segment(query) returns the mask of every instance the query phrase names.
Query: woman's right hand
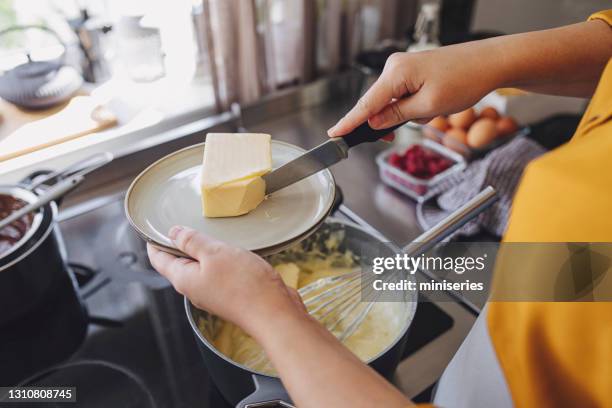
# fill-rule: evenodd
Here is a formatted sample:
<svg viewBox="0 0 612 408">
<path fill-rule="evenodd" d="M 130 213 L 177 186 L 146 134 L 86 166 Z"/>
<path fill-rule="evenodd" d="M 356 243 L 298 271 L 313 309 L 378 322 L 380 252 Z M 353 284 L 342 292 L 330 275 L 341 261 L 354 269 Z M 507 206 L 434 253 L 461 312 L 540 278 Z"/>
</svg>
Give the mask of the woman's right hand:
<svg viewBox="0 0 612 408">
<path fill-rule="evenodd" d="M 367 120 L 372 128 L 383 129 L 402 122 L 413 120 L 423 123 L 436 116 L 454 113 L 471 107 L 488 93 L 499 87 L 517 87 L 528 91 L 556 95 L 590 97 L 594 91 L 602 72 L 610 57 L 610 46 L 612 39 L 612 31 L 605 21 L 595 20 L 553 29 L 498 37 L 444 47 L 428 51 L 409 53 L 396 53 L 389 58 L 380 77 L 360 100 L 328 133 L 331 137 L 343 136 Z"/>
<path fill-rule="evenodd" d="M 489 47 L 488 41 L 483 41 L 440 48 L 435 50 L 411 53 L 406 52 L 393 54 L 388 59 L 381 75 L 353 108 L 333 127 L 327 133 L 332 137 L 345 135 L 364 122 L 369 121 L 370 126 L 376 129 L 388 128 L 393 125 L 411 120 L 423 123 L 436 116 L 453 113 L 469 108 L 497 86 L 498 78 L 494 64 L 487 63 L 494 57 L 495 48 Z"/>
</svg>

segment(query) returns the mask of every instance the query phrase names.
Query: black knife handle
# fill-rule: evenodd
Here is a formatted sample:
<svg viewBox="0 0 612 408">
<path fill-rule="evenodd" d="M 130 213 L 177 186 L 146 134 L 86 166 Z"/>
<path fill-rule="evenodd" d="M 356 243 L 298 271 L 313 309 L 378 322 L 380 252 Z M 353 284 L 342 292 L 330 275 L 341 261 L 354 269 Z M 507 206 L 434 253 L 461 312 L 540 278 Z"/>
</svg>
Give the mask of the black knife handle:
<svg viewBox="0 0 612 408">
<path fill-rule="evenodd" d="M 398 124 L 388 128 L 375 130 L 370 127 L 367 121 L 358 127 L 351 132 L 346 135 L 342 137 L 343 139 L 349 147 L 353 147 L 362 143 L 372 142 L 377 141 L 405 124 L 406 122 Z"/>
</svg>

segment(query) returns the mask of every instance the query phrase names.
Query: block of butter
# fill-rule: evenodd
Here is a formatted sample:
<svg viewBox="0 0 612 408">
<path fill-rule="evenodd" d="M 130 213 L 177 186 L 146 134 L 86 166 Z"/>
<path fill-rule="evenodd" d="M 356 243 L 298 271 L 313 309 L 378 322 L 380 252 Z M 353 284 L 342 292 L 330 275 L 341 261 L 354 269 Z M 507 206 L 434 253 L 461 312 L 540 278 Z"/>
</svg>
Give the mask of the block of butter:
<svg viewBox="0 0 612 408">
<path fill-rule="evenodd" d="M 205 217 L 227 217 L 243 215 L 256 208 L 265 199 L 265 183 L 261 176 L 271 171 L 272 162 L 271 157 L 271 136 L 267 134 L 243 133 L 209 133 L 206 138 L 202 169 L 201 186 L 203 213 Z"/>
</svg>

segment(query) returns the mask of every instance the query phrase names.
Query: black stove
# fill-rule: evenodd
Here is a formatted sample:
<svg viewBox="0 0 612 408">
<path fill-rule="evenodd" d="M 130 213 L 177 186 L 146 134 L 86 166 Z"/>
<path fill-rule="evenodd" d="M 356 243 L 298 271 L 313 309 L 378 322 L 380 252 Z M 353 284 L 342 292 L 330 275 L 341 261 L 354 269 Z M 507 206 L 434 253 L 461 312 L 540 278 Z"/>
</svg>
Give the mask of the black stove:
<svg viewBox="0 0 612 408">
<path fill-rule="evenodd" d="M 123 215 L 122 197 L 118 196 L 104 204 L 63 220 L 60 226 L 68 251 L 70 262 L 68 282 L 72 285 L 51 304 L 7 330 L 0 328 L 0 355 L 1 385 L 56 385 L 77 387 L 77 407 L 174 407 L 210 407 L 221 408 L 229 406 L 221 397 L 207 371 L 185 315 L 182 297 L 173 290 L 165 279 L 152 270 L 147 260 L 144 243 L 133 233 Z M 452 318 L 434 304 L 420 302 L 405 352 L 406 358 L 454 326 Z M 46 403 L 43 407 L 62 406 L 67 404 Z M 351 218 L 340 211 L 334 216 Z M 10 332 L 10 338 L 2 335 Z"/>
</svg>

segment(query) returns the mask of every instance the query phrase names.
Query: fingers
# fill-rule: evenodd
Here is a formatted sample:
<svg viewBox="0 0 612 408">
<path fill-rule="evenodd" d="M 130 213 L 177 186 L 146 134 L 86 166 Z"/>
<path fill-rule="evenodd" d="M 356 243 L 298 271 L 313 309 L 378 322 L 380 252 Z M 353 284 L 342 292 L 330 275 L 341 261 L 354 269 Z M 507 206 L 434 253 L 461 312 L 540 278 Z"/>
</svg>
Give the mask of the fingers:
<svg viewBox="0 0 612 408">
<path fill-rule="evenodd" d="M 391 133 L 385 136 L 380 140 L 382 140 L 386 142 L 393 142 L 395 138 L 395 134 L 393 133 Z"/>
<path fill-rule="evenodd" d="M 190 286 L 190 281 L 197 275 L 199 268 L 198 262 L 185 258 L 177 257 L 158 249 L 147 243 L 147 253 L 153 267 L 162 275 L 168 279 L 179 293 L 187 295 L 186 291 Z"/>
<path fill-rule="evenodd" d="M 328 136 L 335 137 L 345 135 L 370 118 L 383 110 L 390 103 L 395 99 L 399 99 L 414 93 L 419 89 L 420 85 L 417 84 L 413 73 L 410 69 L 411 63 L 410 54 L 406 53 L 395 53 L 387 59 L 383 73 L 357 103 L 335 126 L 328 130 Z"/>
<path fill-rule="evenodd" d="M 172 255 L 162 251 L 150 244 L 147 244 L 147 253 L 150 261 L 153 267 L 159 272 L 163 275 L 167 277 L 167 271 L 171 263 L 176 257 Z"/>
<path fill-rule="evenodd" d="M 387 79 L 387 75 L 383 74 L 359 100 L 357 104 L 333 127 L 328 130 L 328 136 L 333 137 L 341 136 L 348 133 L 380 111 L 394 98 L 392 81 Z"/>
<path fill-rule="evenodd" d="M 387 105 L 392 98 L 392 87 L 380 77 L 367 92 L 361 97 L 357 103 L 335 126 L 328 130 L 328 136 L 333 137 L 341 136 L 348 133 L 377 113 Z"/>
<path fill-rule="evenodd" d="M 419 119 L 414 119 L 413 121 L 419 124 L 424 125 L 430 122 L 435 117 L 429 117 L 425 118 Z"/>
<path fill-rule="evenodd" d="M 175 226 L 170 229 L 168 234 L 178 248 L 185 253 L 195 259 L 201 259 L 218 246 L 219 241 L 204 235 L 190 228 L 182 226 Z"/>
<path fill-rule="evenodd" d="M 369 119 L 370 126 L 375 129 L 383 129 L 410 120 L 414 120 L 419 123 L 428 123 L 431 112 L 427 108 L 429 104 L 425 104 L 422 97 L 418 94 L 394 102 L 385 107 L 384 109 Z"/>
</svg>

